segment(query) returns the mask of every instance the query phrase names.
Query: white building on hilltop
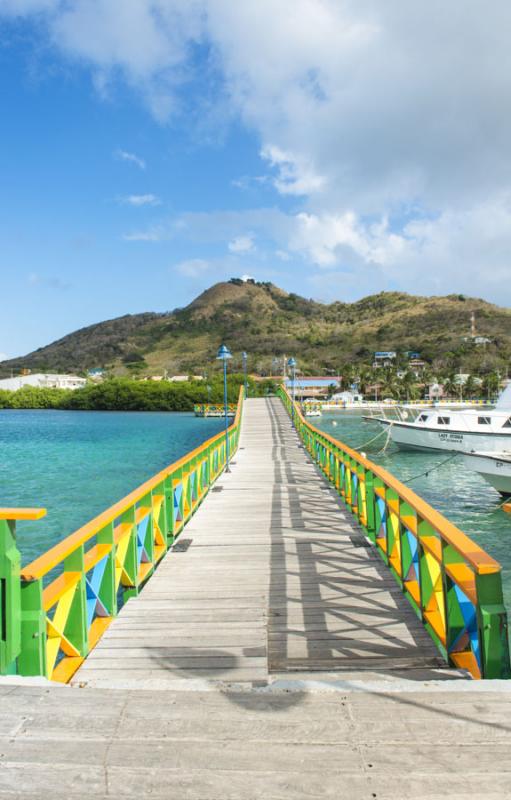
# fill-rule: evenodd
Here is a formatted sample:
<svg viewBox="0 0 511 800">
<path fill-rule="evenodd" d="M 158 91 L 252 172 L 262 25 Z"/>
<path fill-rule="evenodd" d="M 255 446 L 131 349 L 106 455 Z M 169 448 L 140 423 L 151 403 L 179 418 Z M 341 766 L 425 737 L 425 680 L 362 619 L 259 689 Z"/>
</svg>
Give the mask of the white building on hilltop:
<svg viewBox="0 0 511 800">
<path fill-rule="evenodd" d="M 87 379 L 74 375 L 50 374 L 37 373 L 35 374 L 22 375 L 5 379 L 0 379 L 0 390 L 15 391 L 24 387 L 45 388 L 76 389 L 81 388 L 86 385 Z"/>
</svg>

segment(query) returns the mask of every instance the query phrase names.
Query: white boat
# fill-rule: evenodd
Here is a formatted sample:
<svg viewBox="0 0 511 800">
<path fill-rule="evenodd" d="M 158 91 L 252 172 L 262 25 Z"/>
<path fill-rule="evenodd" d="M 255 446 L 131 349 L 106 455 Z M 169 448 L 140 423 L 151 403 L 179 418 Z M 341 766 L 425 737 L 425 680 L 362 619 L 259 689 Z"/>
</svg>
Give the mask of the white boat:
<svg viewBox="0 0 511 800">
<path fill-rule="evenodd" d="M 511 382 L 500 396 L 494 409 L 478 409 L 450 410 L 434 408 L 423 411 L 413 420 L 379 417 L 375 418 L 381 425 L 390 426 L 389 436 L 400 448 L 418 450 L 437 450 L 458 451 L 467 453 L 476 452 L 486 452 L 511 453 Z"/>
<path fill-rule="evenodd" d="M 321 406 L 317 403 L 304 403 L 302 407 L 304 416 L 307 417 L 318 417 L 322 416 Z"/>
<path fill-rule="evenodd" d="M 511 452 L 504 453 L 480 452 L 464 453 L 463 458 L 465 465 L 470 469 L 477 472 L 500 493 L 507 497 L 511 497 Z"/>
<path fill-rule="evenodd" d="M 322 413 L 320 409 L 305 408 L 304 412 L 304 416 L 307 417 L 321 417 Z"/>
</svg>

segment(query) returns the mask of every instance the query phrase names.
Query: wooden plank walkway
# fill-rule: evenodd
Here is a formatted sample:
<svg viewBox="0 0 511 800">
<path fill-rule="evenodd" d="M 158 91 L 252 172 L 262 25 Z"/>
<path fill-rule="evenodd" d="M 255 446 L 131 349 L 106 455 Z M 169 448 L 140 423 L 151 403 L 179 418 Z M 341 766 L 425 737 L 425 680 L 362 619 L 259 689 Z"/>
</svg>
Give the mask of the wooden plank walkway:
<svg viewBox="0 0 511 800">
<path fill-rule="evenodd" d="M 426 677 L 434 676 L 434 670 L 445 665 L 384 564 L 366 542 L 359 527 L 304 451 L 279 399 L 247 401 L 239 449 L 229 474 L 223 475 L 138 598 L 129 601 L 74 678 L 74 683 L 102 686 L 165 683 L 195 679 L 228 682 L 267 683 L 270 675 L 370 670 L 395 674 L 416 670 Z"/>
</svg>

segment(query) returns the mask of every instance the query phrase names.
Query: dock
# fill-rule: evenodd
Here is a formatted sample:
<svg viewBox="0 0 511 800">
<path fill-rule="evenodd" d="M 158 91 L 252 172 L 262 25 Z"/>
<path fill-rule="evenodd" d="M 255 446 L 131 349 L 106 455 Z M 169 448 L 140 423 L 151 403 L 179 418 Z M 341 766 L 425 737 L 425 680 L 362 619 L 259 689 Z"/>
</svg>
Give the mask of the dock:
<svg viewBox="0 0 511 800">
<path fill-rule="evenodd" d="M 237 451 L 227 472 L 219 472 L 202 504 L 196 486 L 197 508 L 144 585 L 127 600 L 67 684 L 16 675 L 0 678 L 0 798 L 152 798 L 170 800 L 358 800 L 511 798 L 511 682 L 507 680 L 474 680 L 466 669 L 445 660 L 396 579 L 356 516 L 339 497 L 340 473 L 336 466 L 329 482 L 303 442 L 280 398 L 245 400 Z M 163 476 L 159 476 L 152 507 L 160 502 Z M 360 507 L 367 516 L 368 482 Z M 37 574 L 36 561 L 24 574 Z"/>
</svg>

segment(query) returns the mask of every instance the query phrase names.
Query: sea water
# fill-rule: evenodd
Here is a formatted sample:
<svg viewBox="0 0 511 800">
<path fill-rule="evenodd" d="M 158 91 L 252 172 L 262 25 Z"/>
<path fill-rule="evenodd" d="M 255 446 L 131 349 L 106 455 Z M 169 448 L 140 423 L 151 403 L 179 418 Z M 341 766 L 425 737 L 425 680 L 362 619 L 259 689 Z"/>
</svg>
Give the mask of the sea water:
<svg viewBox="0 0 511 800">
<path fill-rule="evenodd" d="M 40 521 L 21 522 L 17 526 L 18 542 L 24 565 L 136 488 L 155 474 L 221 430 L 223 426 L 223 419 L 198 418 L 188 413 L 55 411 L 51 410 L 2 410 L 0 414 L 0 507 L 45 507 L 48 515 Z"/>
<path fill-rule="evenodd" d="M 503 499 L 483 478 L 465 467 L 462 458 L 445 451 L 423 451 L 401 450 L 391 443 L 382 453 L 387 437 L 388 429 L 383 430 L 378 423 L 365 421 L 361 411 L 344 411 L 323 412 L 323 417 L 311 420 L 314 425 L 353 448 L 363 450 L 369 459 L 382 466 L 400 480 L 469 536 L 502 565 L 505 603 L 511 613 L 511 515 L 504 512 L 500 507 Z M 365 444 L 381 431 L 381 435 L 371 444 Z"/>
</svg>

